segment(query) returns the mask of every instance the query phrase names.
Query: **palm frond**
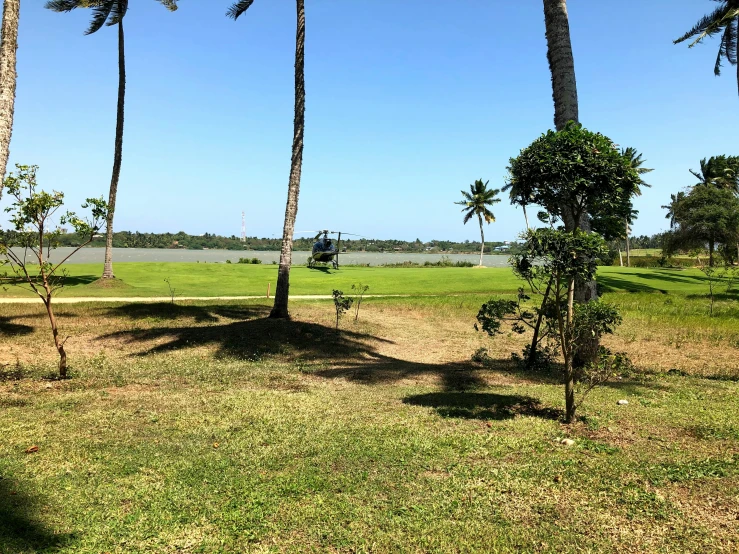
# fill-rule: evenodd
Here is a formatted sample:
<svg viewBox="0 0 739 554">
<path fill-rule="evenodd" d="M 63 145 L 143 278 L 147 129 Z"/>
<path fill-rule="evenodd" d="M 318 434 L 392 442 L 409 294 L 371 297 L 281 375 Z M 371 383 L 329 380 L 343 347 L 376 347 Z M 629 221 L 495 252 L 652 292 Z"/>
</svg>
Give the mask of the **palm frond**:
<svg viewBox="0 0 739 554">
<path fill-rule="evenodd" d="M 722 6 L 718 7 L 714 11 L 700 19 L 696 25 L 683 35 L 674 41 L 674 45 L 697 36 L 693 42 L 689 44 L 691 48 L 702 41 L 707 36 L 712 36 L 722 31 L 724 27 L 730 20 L 726 18 L 733 12 L 739 12 L 739 8 L 731 8 L 725 1 Z"/>
<path fill-rule="evenodd" d="M 111 26 L 116 25 L 124 18 L 127 12 L 128 8 L 128 0 L 118 0 L 113 3 L 113 6 L 108 19 L 107 26 Z"/>
<path fill-rule="evenodd" d="M 45 8 L 57 12 L 69 12 L 79 7 L 87 7 L 81 4 L 81 0 L 50 0 L 45 4 Z"/>
<path fill-rule="evenodd" d="M 108 0 L 100 3 L 92 8 L 93 15 L 90 25 L 85 32 L 86 36 L 94 33 L 101 29 L 110 16 L 116 2 L 113 0 Z"/>
<path fill-rule="evenodd" d="M 475 214 L 475 210 L 471 207 L 465 214 L 465 216 L 463 220 L 463 224 L 466 224 Z"/>
<path fill-rule="evenodd" d="M 156 0 L 160 3 L 166 8 L 170 11 L 174 12 L 178 9 L 177 0 Z"/>
<path fill-rule="evenodd" d="M 241 0 L 235 3 L 227 10 L 226 16 L 235 20 L 240 16 L 253 4 L 254 0 Z"/>
</svg>

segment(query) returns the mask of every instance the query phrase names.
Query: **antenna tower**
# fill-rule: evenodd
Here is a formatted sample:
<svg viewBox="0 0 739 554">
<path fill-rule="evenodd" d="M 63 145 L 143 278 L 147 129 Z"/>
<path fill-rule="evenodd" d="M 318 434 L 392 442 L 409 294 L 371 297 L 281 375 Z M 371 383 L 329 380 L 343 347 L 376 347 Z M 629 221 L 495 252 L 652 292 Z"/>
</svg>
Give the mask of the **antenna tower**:
<svg viewBox="0 0 739 554">
<path fill-rule="evenodd" d="M 242 211 L 241 232 L 241 242 L 244 243 L 246 242 L 246 233 L 245 216 L 245 212 Z"/>
</svg>

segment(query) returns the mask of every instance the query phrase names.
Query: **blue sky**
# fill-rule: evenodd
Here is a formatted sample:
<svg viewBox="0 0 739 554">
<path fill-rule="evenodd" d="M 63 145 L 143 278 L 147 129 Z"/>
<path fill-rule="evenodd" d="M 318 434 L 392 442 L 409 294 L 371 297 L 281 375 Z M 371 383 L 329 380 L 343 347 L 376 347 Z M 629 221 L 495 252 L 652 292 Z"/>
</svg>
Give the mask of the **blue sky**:
<svg viewBox="0 0 739 554">
<path fill-rule="evenodd" d="M 476 240 L 480 233 L 475 224 L 463 225 L 459 207 L 453 204 L 474 179 L 484 178 L 497 188 L 504 184 L 507 161 L 554 124 L 541 1 L 307 0 L 306 80 L 307 98 L 305 151 L 297 231 L 330 227 L 377 238 Z M 128 81 L 123 165 L 116 217 L 117 230 L 240 234 L 241 211 L 246 211 L 247 235 L 281 236 L 292 142 L 295 11 L 293 0 L 258 0 L 237 23 L 223 17 L 229 1 L 180 0 L 180 10 L 171 14 L 154 0 L 134 0 L 125 21 Z M 654 171 L 647 176 L 651 186 L 635 204 L 641 213 L 633 233 L 650 234 L 667 228 L 662 209 L 671 193 L 694 182 L 687 169 L 697 168 L 700 158 L 723 153 L 739 154 L 736 74 L 731 66 L 720 79 L 711 74 L 719 43 L 713 40 L 692 50 L 671 43 L 714 5 L 706 0 L 604 1 L 570 0 L 569 9 L 582 123 L 642 152 Z M 39 164 L 41 186 L 65 191 L 69 207 L 77 207 L 86 196 L 107 195 L 112 162 L 117 78 L 116 32 L 112 27 L 84 37 L 90 13 L 55 14 L 44 9 L 42 0 L 22 2 L 16 114 L 10 162 Z M 512 240 L 523 227 L 523 215 L 505 200 L 496 206 L 497 222 L 485 229 L 488 240 Z"/>
</svg>

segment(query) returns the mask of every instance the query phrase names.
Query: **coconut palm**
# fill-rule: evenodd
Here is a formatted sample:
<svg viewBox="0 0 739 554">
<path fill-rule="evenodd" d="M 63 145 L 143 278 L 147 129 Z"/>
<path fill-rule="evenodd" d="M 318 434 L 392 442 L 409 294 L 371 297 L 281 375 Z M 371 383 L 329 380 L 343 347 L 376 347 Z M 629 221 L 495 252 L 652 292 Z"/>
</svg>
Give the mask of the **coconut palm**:
<svg viewBox="0 0 739 554">
<path fill-rule="evenodd" d="M 577 89 L 566 0 L 543 0 L 544 9 L 547 45 L 547 57 L 551 75 L 555 112 L 554 121 L 556 130 L 562 130 L 569 121 L 579 122 L 579 115 Z"/>
<path fill-rule="evenodd" d="M 700 160 L 700 172 L 689 170 L 698 180 L 697 185 L 710 185 L 729 190 L 739 195 L 739 156 L 732 156 L 720 155 Z"/>
<path fill-rule="evenodd" d="M 631 167 L 636 170 L 637 174 L 641 176 L 642 175 L 653 171 L 653 169 L 642 167 L 646 160 L 644 160 L 642 154 L 638 153 L 636 149 L 632 147 L 627 147 L 621 151 L 622 156 L 627 159 Z M 625 225 L 626 248 L 627 258 L 627 267 L 630 267 L 630 241 L 629 237 L 630 231 L 630 220 L 627 218 Z M 636 190 L 636 195 L 641 195 L 641 187 L 650 187 L 651 185 L 647 184 L 640 176 L 639 184 Z M 632 222 L 636 212 L 632 211 Z"/>
<path fill-rule="evenodd" d="M 16 55 L 18 44 L 18 35 L 20 4 L 20 0 L 4 0 L 3 5 L 2 28 L 2 38 L 0 42 L 0 198 L 2 198 L 3 185 L 9 154 L 13 123 L 17 74 L 16 69 Z"/>
<path fill-rule="evenodd" d="M 126 76 L 125 69 L 125 42 L 123 20 L 128 10 L 129 0 L 49 0 L 44 7 L 57 12 L 69 12 L 77 8 L 90 8 L 92 12 L 92 19 L 90 25 L 86 31 L 86 35 L 94 34 L 104 26 L 118 26 L 118 56 L 119 76 L 114 159 L 109 194 L 104 268 L 102 278 L 107 279 L 114 278 L 112 259 L 113 227 L 116 199 L 122 161 L 123 131 L 124 124 Z M 177 9 L 177 0 L 156 0 L 172 12 Z"/>
<path fill-rule="evenodd" d="M 695 39 L 689 44 L 690 48 L 702 42 L 704 38 L 721 34 L 719 50 L 714 67 L 714 74 L 718 77 L 721 73 L 722 62 L 725 58 L 731 65 L 737 66 L 737 85 L 739 89 L 739 72 L 737 40 L 739 36 L 739 0 L 712 0 L 721 4 L 710 13 L 699 20 L 694 27 L 682 36 L 674 41 L 674 45 L 693 38 Z"/>
<path fill-rule="evenodd" d="M 470 187 L 470 192 L 462 191 L 463 200 L 455 203 L 455 204 L 464 206 L 462 210 L 465 214 L 463 221 L 464 225 L 475 215 L 477 215 L 480 227 L 481 237 L 480 266 L 482 266 L 485 239 L 484 238 L 483 218 L 487 224 L 495 221 L 495 215 L 487 208 L 501 201 L 495 196 L 501 191 L 498 189 L 487 189 L 488 181 L 483 183 L 481 179 L 475 181 Z"/>
<path fill-rule="evenodd" d="M 684 200 L 686 196 L 685 192 L 681 191 L 676 194 L 671 194 L 670 204 L 661 206 L 661 208 L 668 210 L 666 218 L 670 220 L 670 227 L 671 229 L 675 227 L 677 223 L 676 219 L 676 215 L 677 209 L 680 203 Z"/>
<path fill-rule="evenodd" d="M 292 155 L 280 258 L 274 305 L 269 316 L 273 318 L 289 318 L 288 304 L 289 284 L 294 228 L 298 207 L 304 138 L 305 118 L 305 89 L 304 66 L 305 32 L 305 11 L 304 0 L 296 0 L 297 23 L 295 61 L 295 83 L 294 132 L 292 147 Z M 227 12 L 227 16 L 235 20 L 245 12 L 252 5 L 254 0 L 242 0 L 233 4 Z"/>
</svg>

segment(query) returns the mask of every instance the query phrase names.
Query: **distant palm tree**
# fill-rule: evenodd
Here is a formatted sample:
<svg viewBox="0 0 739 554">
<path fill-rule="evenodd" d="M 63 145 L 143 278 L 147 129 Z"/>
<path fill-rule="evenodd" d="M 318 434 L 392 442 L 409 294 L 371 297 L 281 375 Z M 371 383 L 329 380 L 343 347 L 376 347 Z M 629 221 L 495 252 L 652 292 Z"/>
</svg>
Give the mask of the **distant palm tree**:
<svg viewBox="0 0 739 554">
<path fill-rule="evenodd" d="M 303 152 L 305 120 L 305 87 L 304 64 L 305 36 L 305 13 L 304 0 L 296 0 L 297 20 L 295 63 L 295 83 L 294 134 L 292 149 L 291 169 L 289 178 L 288 193 L 285 216 L 278 276 L 275 292 L 275 301 L 270 314 L 270 318 L 289 318 L 288 304 L 289 282 L 295 219 L 297 215 Z M 254 0 L 242 0 L 233 4 L 227 12 L 227 16 L 235 20 L 241 15 L 252 5 Z"/>
<path fill-rule="evenodd" d="M 465 214 L 463 222 L 465 224 L 475 215 L 477 215 L 480 227 L 481 237 L 480 266 L 482 266 L 485 239 L 484 238 L 483 217 L 488 224 L 495 221 L 495 215 L 487 208 L 501 201 L 494 197 L 501 191 L 498 189 L 487 189 L 488 180 L 484 184 L 481 179 L 470 185 L 470 193 L 462 190 L 463 200 L 454 204 L 465 206 L 462 210 Z"/>
<path fill-rule="evenodd" d="M 9 151 L 12 133 L 17 75 L 16 70 L 16 53 L 18 46 L 18 35 L 20 8 L 20 0 L 4 0 L 3 5 L 2 28 L 2 39 L 0 43 L 0 200 L 2 196 L 3 186 L 9 155 Z"/>
<path fill-rule="evenodd" d="M 739 156 L 731 156 L 721 155 L 700 160 L 700 172 L 689 170 L 699 181 L 696 185 L 712 185 L 724 189 L 730 190 L 739 195 Z"/>
<path fill-rule="evenodd" d="M 677 222 L 676 219 L 676 215 L 677 209 L 681 201 L 685 199 L 686 193 L 681 191 L 676 194 L 671 194 L 671 199 L 669 204 L 660 207 L 669 211 L 668 212 L 665 218 L 670 220 L 670 229 L 674 228 Z"/>
<path fill-rule="evenodd" d="M 646 160 L 643 160 L 642 154 L 638 153 L 636 149 L 632 147 L 627 147 L 621 151 L 622 156 L 627 160 L 632 168 L 635 169 L 638 175 L 642 175 L 653 171 L 653 169 L 642 167 Z M 630 267 L 630 241 L 629 237 L 630 231 L 630 219 L 627 217 L 625 224 L 626 251 L 627 255 L 627 267 Z M 636 195 L 641 195 L 641 187 L 651 187 L 640 177 L 639 185 L 636 191 Z M 636 212 L 632 212 L 632 221 Z"/>
<path fill-rule="evenodd" d="M 501 192 L 509 192 L 509 197 L 511 201 L 511 204 L 517 205 L 521 205 L 525 221 L 527 232 L 530 228 L 527 212 L 527 206 L 530 202 L 531 196 L 531 191 L 525 190 L 509 175 L 509 180 L 507 184 L 502 187 Z"/>
<path fill-rule="evenodd" d="M 739 70 L 737 46 L 737 38 L 739 34 L 739 0 L 712 0 L 721 4 L 714 11 L 700 19 L 692 29 L 673 42 L 677 44 L 692 38 L 696 38 L 689 44 L 690 48 L 702 42 L 705 37 L 721 34 L 719 50 L 714 68 L 714 74 L 718 77 L 721 73 L 722 59 L 726 59 L 730 64 L 737 66 L 737 85 L 739 89 Z"/>
<path fill-rule="evenodd" d="M 117 192 L 122 162 L 123 132 L 124 123 L 126 78 L 125 65 L 125 46 L 123 20 L 128 10 L 129 0 L 51 0 L 46 3 L 46 8 L 58 12 L 69 12 L 77 8 L 91 8 L 93 16 L 90 25 L 85 34 L 89 35 L 95 33 L 104 26 L 118 26 L 118 55 L 119 77 L 115 143 L 113 168 L 109 193 L 104 269 L 102 279 L 114 279 L 112 260 L 113 224 Z M 177 0 L 156 0 L 171 11 L 175 11 L 177 7 Z"/>
</svg>

